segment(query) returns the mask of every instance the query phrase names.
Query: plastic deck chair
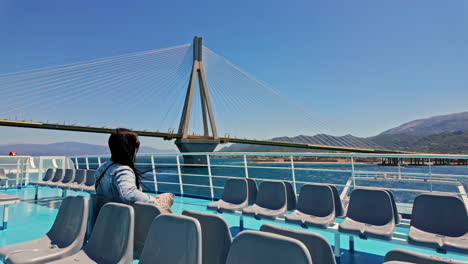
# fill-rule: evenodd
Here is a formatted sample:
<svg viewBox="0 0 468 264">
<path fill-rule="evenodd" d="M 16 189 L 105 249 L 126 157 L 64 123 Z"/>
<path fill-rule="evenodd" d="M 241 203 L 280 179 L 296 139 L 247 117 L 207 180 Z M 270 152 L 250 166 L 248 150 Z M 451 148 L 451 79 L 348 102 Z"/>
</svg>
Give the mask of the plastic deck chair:
<svg viewBox="0 0 468 264">
<path fill-rule="evenodd" d="M 329 185 L 323 184 L 306 184 L 301 189 L 297 206 L 297 210 L 290 214 L 286 215 L 285 220 L 289 223 L 298 224 L 305 228 L 309 227 L 309 226 L 322 228 L 326 228 L 335 222 L 335 205 L 333 191 Z"/>
<path fill-rule="evenodd" d="M 335 204 L 335 217 L 343 217 L 345 214 L 341 199 L 340 194 L 339 196 L 338 190 L 336 186 L 330 184 L 329 186 L 332 190 Z"/>
<path fill-rule="evenodd" d="M 151 225 L 154 219 L 161 214 L 159 208 L 154 204 L 144 203 L 140 202 L 136 202 L 130 206 L 132 206 L 134 210 L 135 219 L 134 240 L 134 250 L 133 248 L 134 256 L 133 254 L 134 259 L 139 259 L 142 251 Z"/>
<path fill-rule="evenodd" d="M 188 216 L 168 214 L 160 214 L 153 222 L 146 240 L 144 248 L 140 258 L 140 264 L 151 263 L 173 263 L 196 264 L 202 264 L 202 248 L 201 228 L 198 220 Z"/>
<path fill-rule="evenodd" d="M 65 169 L 64 171 L 64 175 L 61 181 L 57 182 L 53 183 L 55 182 L 46 183 L 46 186 L 51 187 L 58 187 L 63 184 L 68 184 L 72 182 L 75 176 L 75 170 L 73 169 Z"/>
<path fill-rule="evenodd" d="M 312 262 L 311 257 L 305 245 L 301 242 L 299 240 L 275 234 L 258 231 L 249 230 L 242 232 L 236 236 L 229 251 L 226 264 L 282 264 L 286 263 L 303 264 L 311 264 Z"/>
<path fill-rule="evenodd" d="M 224 187 L 221 199 L 215 202 L 211 203 L 207 205 L 207 209 L 211 210 L 215 210 L 219 212 L 232 212 L 243 209 L 248 206 L 248 186 L 247 181 L 243 178 L 231 178 L 226 181 Z"/>
<path fill-rule="evenodd" d="M 213 214 L 204 213 L 193 211 L 185 210 L 181 213 L 187 216 L 192 217 L 198 220 L 201 226 L 202 238 L 202 264 L 214 264 L 225 263 L 229 249 L 231 245 L 232 237 L 228 225 L 225 220 L 221 216 Z"/>
<path fill-rule="evenodd" d="M 316 233 L 282 227 L 277 226 L 268 224 L 261 225 L 260 231 L 272 233 L 288 237 L 299 240 L 305 245 L 308 250 L 311 257 L 312 263 L 329 264 L 336 264 L 335 258 L 331 247 L 326 238 L 321 235 Z"/>
<path fill-rule="evenodd" d="M 284 185 L 285 184 L 287 199 L 287 210 L 290 211 L 296 209 L 296 203 L 297 197 L 296 199 L 296 194 L 292 185 L 293 184 L 288 181 L 283 181 Z"/>
<path fill-rule="evenodd" d="M 82 248 L 85 237 L 88 214 L 88 202 L 86 198 L 79 196 L 68 196 L 63 201 L 53 225 L 47 234 L 35 240 L 7 246 L 0 249 L 0 256 L 7 259 L 4 261 L 9 264 L 20 263 L 24 264 L 28 263 L 32 264 L 47 263 L 75 254 Z"/>
<path fill-rule="evenodd" d="M 249 207 L 243 209 L 243 214 L 249 216 L 254 216 L 258 220 L 262 218 L 274 219 L 287 213 L 287 206 L 286 189 L 284 183 L 281 181 L 265 181 L 260 184 L 260 186 L 255 204 Z"/>
<path fill-rule="evenodd" d="M 396 201 L 393 194 L 390 190 L 386 190 L 390 196 L 392 204 L 392 206 L 394 214 L 395 223 L 396 225 L 400 224 L 400 222 L 401 218 L 396 205 Z"/>
<path fill-rule="evenodd" d="M 468 264 L 468 262 L 459 260 L 450 259 L 434 256 L 406 250 L 400 249 L 395 249 L 388 252 L 385 256 L 384 260 L 384 264 L 422 264 L 420 263 L 427 264 Z"/>
<path fill-rule="evenodd" d="M 118 203 L 107 203 L 101 210 L 99 214 L 94 228 L 90 238 L 82 250 L 75 254 L 57 261 L 50 262 L 56 264 L 61 263 L 65 264 L 72 263 L 104 263 L 131 264 L 133 261 L 134 213 L 132 206 Z"/>
<path fill-rule="evenodd" d="M 417 196 L 414 201 L 408 238 L 409 244 L 415 244 L 424 246 L 433 247 L 441 251 L 450 250 L 468 254 L 468 215 L 466 207 L 463 201 L 458 196 L 450 194 L 432 193 L 424 193 Z"/>
<path fill-rule="evenodd" d="M 105 204 L 112 202 L 110 199 L 104 196 L 95 194 L 90 194 L 89 205 L 89 215 L 87 227 L 87 239 L 91 234 L 93 229 L 100 211 Z"/>
<path fill-rule="evenodd" d="M 44 182 L 42 183 L 38 183 L 39 186 L 46 187 L 50 187 L 50 186 L 61 182 L 64 177 L 65 173 L 65 170 L 63 169 L 55 169 L 55 172 L 53 177 L 51 181 Z"/>
<path fill-rule="evenodd" d="M 352 191 L 346 217 L 343 222 L 339 224 L 339 231 L 345 233 L 359 235 L 359 237 L 365 239 L 368 237 L 390 240 L 392 237 L 395 227 L 395 222 L 392 203 L 390 195 L 385 189 L 371 188 L 359 188 Z"/>
<path fill-rule="evenodd" d="M 256 181 L 252 179 L 248 178 L 246 178 L 248 186 L 248 204 L 249 206 L 255 204 L 256 199 L 258 190 L 257 187 Z"/>
<path fill-rule="evenodd" d="M 51 181 L 55 174 L 55 169 L 49 168 L 46 172 L 41 181 L 35 181 L 28 183 L 32 185 L 37 185 L 45 183 Z"/>
<path fill-rule="evenodd" d="M 94 174 L 95 174 L 95 170 L 86 170 L 86 178 L 85 182 L 83 186 L 80 186 L 80 190 L 82 191 L 89 192 L 95 192 L 95 182 L 96 180 Z"/>
<path fill-rule="evenodd" d="M 74 190 L 79 190 L 86 180 L 86 170 L 80 169 L 79 169 L 75 171 L 75 176 L 73 182 L 72 182 L 68 184 L 65 184 L 59 185 L 63 188 L 68 188 Z"/>
</svg>

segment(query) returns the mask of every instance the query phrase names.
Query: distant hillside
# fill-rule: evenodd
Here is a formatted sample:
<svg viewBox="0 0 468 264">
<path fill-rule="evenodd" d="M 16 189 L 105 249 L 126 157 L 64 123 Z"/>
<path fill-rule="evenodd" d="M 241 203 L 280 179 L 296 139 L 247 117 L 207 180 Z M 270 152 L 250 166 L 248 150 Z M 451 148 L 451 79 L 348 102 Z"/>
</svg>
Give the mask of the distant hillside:
<svg viewBox="0 0 468 264">
<path fill-rule="evenodd" d="M 18 155 L 35 156 L 67 156 L 90 155 L 100 155 L 109 154 L 108 146 L 101 145 L 97 145 L 75 142 L 61 142 L 63 143 L 41 144 L 22 144 L 0 145 L 0 155 L 8 155 L 9 152 L 13 151 L 18 153 Z M 142 146 L 139 152 L 142 153 L 149 153 L 174 152 L 169 150 L 159 150 L 154 148 Z"/>
<path fill-rule="evenodd" d="M 455 132 L 445 132 L 428 135 L 418 135 L 396 134 L 381 134 L 372 138 L 371 139 L 378 144 L 388 149 L 405 151 L 431 153 L 454 154 L 468 154 L 468 131 L 457 131 Z"/>
<path fill-rule="evenodd" d="M 367 140 L 375 143 L 385 149 L 392 150 L 397 150 L 414 152 L 435 153 L 460 154 L 468 154 L 468 112 L 458 113 L 431 117 L 412 121 L 386 131 L 376 136 L 367 138 Z M 220 151 L 225 152 L 304 152 L 308 149 L 288 148 L 284 147 L 264 146 L 241 144 L 232 144 L 231 146 L 222 148 Z M 273 139 L 284 141 L 292 141 L 305 143 L 322 145 L 316 136 L 298 136 L 293 138 L 283 137 Z M 351 141 L 356 141 L 357 137 L 349 136 L 342 137 Z M 331 137 L 335 139 L 340 138 L 331 136 L 321 135 L 323 137 Z"/>
<path fill-rule="evenodd" d="M 373 142 L 368 140 L 369 139 L 355 137 L 351 135 L 348 135 L 339 137 L 321 134 L 312 136 L 301 135 L 293 137 L 278 137 L 271 139 L 272 141 L 293 142 L 297 142 L 310 144 L 317 145 L 322 145 L 327 144 L 324 142 L 354 142 L 355 147 L 375 148 L 376 146 Z M 311 150 L 301 148 L 296 148 L 273 146 L 256 145 L 244 144 L 233 144 L 229 146 L 221 149 L 220 148 L 220 152 L 306 152 Z M 318 152 L 315 149 L 314 152 Z"/>
<path fill-rule="evenodd" d="M 457 113 L 445 115 L 436 116 L 428 118 L 415 120 L 401 125 L 383 132 L 378 135 L 393 135 L 397 134 L 416 135 L 426 135 L 437 134 L 445 132 L 468 131 L 468 112 L 463 112 L 461 113 Z"/>
</svg>

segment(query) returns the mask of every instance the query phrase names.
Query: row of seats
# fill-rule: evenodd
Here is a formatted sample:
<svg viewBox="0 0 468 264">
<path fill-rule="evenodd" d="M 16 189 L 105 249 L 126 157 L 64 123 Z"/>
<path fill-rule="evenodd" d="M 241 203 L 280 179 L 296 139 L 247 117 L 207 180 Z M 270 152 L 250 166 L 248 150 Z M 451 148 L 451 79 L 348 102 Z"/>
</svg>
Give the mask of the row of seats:
<svg viewBox="0 0 468 264">
<path fill-rule="evenodd" d="M 265 181 L 260 184 L 255 203 L 251 206 L 247 205 L 249 190 L 249 182 L 243 178 L 234 178 L 226 181 L 224 191 L 220 200 L 216 202 L 208 204 L 207 208 L 219 212 L 233 212 L 241 210 L 243 215 L 252 216 L 258 219 L 264 218 L 271 219 L 284 216 L 286 222 L 299 225 L 305 228 L 312 227 L 327 228 L 335 223 L 335 218 L 345 215 L 336 187 L 330 185 L 322 184 L 306 184 L 301 188 L 296 208 L 293 213 L 287 214 L 288 184 L 282 181 Z M 417 195 L 414 202 L 408 237 L 408 243 L 435 248 L 440 251 L 450 250 L 464 253 L 468 253 L 468 215 L 466 207 L 462 199 L 455 195 L 436 193 L 425 193 Z M 400 223 L 400 219 L 393 194 L 389 190 L 377 188 L 358 188 L 351 192 L 348 208 L 344 219 L 339 225 L 339 232 L 356 235 L 364 239 L 369 237 L 387 240 L 391 240 L 396 226 Z"/>
<path fill-rule="evenodd" d="M 31 185 L 39 187 L 45 187 L 67 189 L 79 191 L 94 192 L 95 177 L 94 176 L 95 170 L 69 169 L 48 169 L 43 177 L 41 181 L 30 182 Z"/>
<path fill-rule="evenodd" d="M 91 195 L 90 205 L 85 197 L 77 196 L 68 196 L 64 200 L 51 230 L 44 236 L 39 239 L 0 248 L 0 255 L 6 263 L 115 263 L 132 263 L 134 259 L 139 259 L 139 263 L 230 264 L 244 263 L 249 264 L 272 264 L 287 263 L 310 264 L 314 263 L 329 264 L 336 264 L 331 246 L 323 236 L 310 232 L 266 224 L 261 226 L 260 231 L 242 231 L 233 240 L 226 221 L 218 215 L 185 210 L 182 215 L 161 214 L 155 205 L 139 203 L 127 205 L 108 202 L 102 197 Z M 436 264 L 457 263 L 465 263 L 402 250 L 393 250 L 386 255 L 384 263 L 432 263 Z M 89 214 L 98 209 L 99 212 L 88 240 L 86 240 L 86 227 L 89 223 Z"/>
</svg>

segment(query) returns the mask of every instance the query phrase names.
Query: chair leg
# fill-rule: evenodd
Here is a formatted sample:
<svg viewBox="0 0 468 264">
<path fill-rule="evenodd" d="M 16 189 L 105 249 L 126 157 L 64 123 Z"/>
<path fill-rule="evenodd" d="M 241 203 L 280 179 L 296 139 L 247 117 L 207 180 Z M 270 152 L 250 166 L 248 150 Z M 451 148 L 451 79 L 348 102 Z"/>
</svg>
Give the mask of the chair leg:
<svg viewBox="0 0 468 264">
<path fill-rule="evenodd" d="M 338 264 L 339 262 L 340 264 L 341 257 L 340 238 L 341 240 L 340 233 L 336 232 L 334 238 L 334 250 L 335 258 Z"/>
<path fill-rule="evenodd" d="M 37 184 L 35 187 L 35 195 L 34 200 L 37 201 L 38 199 L 38 193 L 39 187 Z"/>
<path fill-rule="evenodd" d="M 3 230 L 7 229 L 8 225 L 8 219 L 9 207 L 8 205 L 4 205 L 3 208 L 3 216 L 2 225 L 2 229 L 0 229 L 1 230 Z"/>
<path fill-rule="evenodd" d="M 353 246 L 355 245 L 354 242 L 354 238 L 353 236 L 349 236 L 349 250 L 350 252 L 354 252 L 355 247 Z"/>
</svg>

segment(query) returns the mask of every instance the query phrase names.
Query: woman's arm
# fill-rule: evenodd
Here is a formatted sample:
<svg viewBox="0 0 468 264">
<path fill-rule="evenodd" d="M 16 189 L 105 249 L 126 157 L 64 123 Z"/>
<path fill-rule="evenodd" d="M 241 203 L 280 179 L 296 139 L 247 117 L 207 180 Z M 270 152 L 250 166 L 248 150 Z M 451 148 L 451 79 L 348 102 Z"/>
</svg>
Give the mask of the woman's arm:
<svg viewBox="0 0 468 264">
<path fill-rule="evenodd" d="M 121 200 L 127 203 L 132 203 L 137 201 L 147 203 L 156 203 L 156 199 L 149 195 L 144 193 L 136 187 L 135 180 L 135 175 L 131 169 L 126 168 L 115 172 L 115 180 L 119 194 Z"/>
</svg>

